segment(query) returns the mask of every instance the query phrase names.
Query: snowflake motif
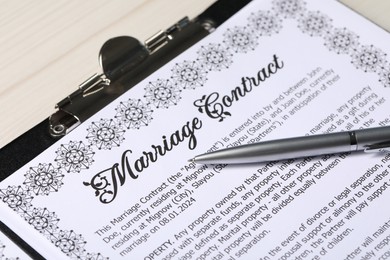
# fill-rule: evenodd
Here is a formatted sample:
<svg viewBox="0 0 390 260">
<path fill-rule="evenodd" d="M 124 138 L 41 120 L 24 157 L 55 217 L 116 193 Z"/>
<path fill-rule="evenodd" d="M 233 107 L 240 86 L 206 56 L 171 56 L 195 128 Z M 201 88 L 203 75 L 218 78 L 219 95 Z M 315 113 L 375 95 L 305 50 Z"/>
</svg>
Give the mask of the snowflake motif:
<svg viewBox="0 0 390 260">
<path fill-rule="evenodd" d="M 57 247 L 64 253 L 68 256 L 73 257 L 80 257 L 83 253 L 84 255 L 85 251 L 84 247 L 86 243 L 81 235 L 76 234 L 74 231 L 63 231 L 61 230 L 60 232 L 51 234 L 50 239 L 55 246 Z"/>
<path fill-rule="evenodd" d="M 345 28 L 341 29 L 337 28 L 332 31 L 325 36 L 325 45 L 330 51 L 334 51 L 338 54 L 347 54 L 349 53 L 358 46 L 358 38 L 359 38 L 354 32 L 350 31 Z"/>
<path fill-rule="evenodd" d="M 227 69 L 232 63 L 232 56 L 233 56 L 229 50 L 221 46 L 221 44 L 216 44 L 210 43 L 206 46 L 201 46 L 201 49 L 197 52 L 198 56 L 198 60 L 211 71 L 220 71 L 223 69 Z"/>
<path fill-rule="evenodd" d="M 308 14 L 302 15 L 298 20 L 298 26 L 301 30 L 303 33 L 307 33 L 311 36 L 322 36 L 330 30 L 332 26 L 331 23 L 331 19 L 318 11 L 316 12 L 308 12 Z"/>
<path fill-rule="evenodd" d="M 102 119 L 98 122 L 94 122 L 87 128 L 88 134 L 86 137 L 91 145 L 95 145 L 100 151 L 102 149 L 107 150 L 105 149 L 111 150 L 112 147 L 119 147 L 122 142 L 123 142 L 124 138 L 123 136 L 125 132 L 120 124 L 116 124 L 113 119 Z"/>
<path fill-rule="evenodd" d="M 158 79 L 157 81 L 151 82 L 144 88 L 146 92 L 144 96 L 148 102 L 152 104 L 157 108 L 167 108 L 173 105 L 177 105 L 177 104 L 181 98 L 180 96 L 181 92 L 180 88 L 178 86 L 174 86 L 169 80 Z"/>
<path fill-rule="evenodd" d="M 194 89 L 197 87 L 203 86 L 207 79 L 207 72 L 198 62 L 194 61 L 185 61 L 181 63 L 177 63 L 172 69 L 173 74 L 171 77 L 175 84 L 179 86 L 184 89 Z"/>
<path fill-rule="evenodd" d="M 232 29 L 227 29 L 227 30 L 224 34 L 224 39 L 223 41 L 226 45 L 237 53 L 246 53 L 251 50 L 253 50 L 257 47 L 258 43 L 258 37 L 254 34 L 252 30 L 247 29 L 246 27 L 240 27 L 236 26 Z"/>
<path fill-rule="evenodd" d="M 39 232 L 48 236 L 52 234 L 58 229 L 57 224 L 59 220 L 55 214 L 56 213 L 50 212 L 45 208 L 35 208 L 31 211 L 28 211 L 23 215 L 26 221 L 35 228 Z"/>
<path fill-rule="evenodd" d="M 297 17 L 297 15 L 302 13 L 305 9 L 305 4 L 306 3 L 301 0 L 274 0 L 273 3 L 274 8 L 277 13 L 276 15 L 277 17 L 279 13 L 281 15 L 285 18 L 293 18 Z"/>
<path fill-rule="evenodd" d="M 390 87 L 390 67 L 386 68 L 388 69 L 383 68 L 379 73 L 380 78 L 379 81 L 386 87 Z"/>
<path fill-rule="evenodd" d="M 69 144 L 61 144 L 60 148 L 56 151 L 57 155 L 55 160 L 59 166 L 63 168 L 68 172 L 79 172 L 83 169 L 88 169 L 89 167 L 95 161 L 91 158 L 96 154 L 92 151 L 91 147 L 87 146 L 82 142 L 69 141 Z"/>
<path fill-rule="evenodd" d="M 372 45 L 366 45 L 354 51 L 351 56 L 352 56 L 352 62 L 355 66 L 357 69 L 361 69 L 365 71 L 366 72 L 375 72 L 383 68 L 386 62 L 386 53 Z"/>
<path fill-rule="evenodd" d="M 36 195 L 48 195 L 52 192 L 57 192 L 62 185 L 62 180 L 64 176 L 60 169 L 56 168 L 50 163 L 48 164 L 40 164 L 36 167 L 32 167 L 27 171 L 25 175 L 26 179 L 23 183 L 28 190 L 32 190 Z"/>
<path fill-rule="evenodd" d="M 21 186 L 14 187 L 16 186 L 8 186 L 7 189 L 1 189 L 0 192 L 0 200 L 4 203 L 6 204 L 15 211 L 21 213 L 26 212 L 31 206 L 31 201 L 33 198 L 28 190 L 24 190 Z"/>
<path fill-rule="evenodd" d="M 110 258 L 106 257 L 105 257 L 99 253 L 87 253 L 86 255 L 82 257 L 82 259 L 89 260 L 107 260 Z"/>
<path fill-rule="evenodd" d="M 124 124 L 128 129 L 132 128 L 133 129 L 138 129 L 142 126 L 147 126 L 152 119 L 151 115 L 153 111 L 149 105 L 145 105 L 140 99 L 130 99 L 126 102 L 120 102 L 116 109 L 117 113 L 115 117 L 119 122 L 120 124 Z"/>
<path fill-rule="evenodd" d="M 256 13 L 252 13 L 248 18 L 249 22 L 249 26 L 253 29 L 256 34 L 260 36 L 270 36 L 275 33 L 279 33 L 282 27 L 282 22 L 280 18 L 275 14 L 274 14 L 269 11 L 259 11 Z"/>
</svg>

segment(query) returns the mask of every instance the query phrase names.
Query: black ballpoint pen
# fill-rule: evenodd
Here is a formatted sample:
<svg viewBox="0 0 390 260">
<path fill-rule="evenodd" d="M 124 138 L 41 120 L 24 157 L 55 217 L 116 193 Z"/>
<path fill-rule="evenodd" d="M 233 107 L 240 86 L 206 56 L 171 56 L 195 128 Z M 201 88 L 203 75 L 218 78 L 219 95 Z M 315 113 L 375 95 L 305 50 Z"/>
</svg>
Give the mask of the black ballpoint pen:
<svg viewBox="0 0 390 260">
<path fill-rule="evenodd" d="M 289 138 L 267 141 L 218 150 L 213 152 L 198 155 L 189 161 L 202 164 L 238 164 L 262 162 L 304 157 L 345 152 L 350 152 L 364 150 L 367 152 L 390 152 L 390 126 L 385 126 L 358 130 L 316 135 Z"/>
</svg>

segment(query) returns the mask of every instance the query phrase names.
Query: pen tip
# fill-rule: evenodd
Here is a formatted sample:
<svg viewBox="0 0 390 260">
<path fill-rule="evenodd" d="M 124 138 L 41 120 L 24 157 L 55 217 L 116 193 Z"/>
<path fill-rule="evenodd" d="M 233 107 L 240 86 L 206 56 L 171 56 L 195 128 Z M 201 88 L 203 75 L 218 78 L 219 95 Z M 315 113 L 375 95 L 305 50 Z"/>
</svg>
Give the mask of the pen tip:
<svg viewBox="0 0 390 260">
<path fill-rule="evenodd" d="M 187 161 L 190 162 L 194 163 L 195 162 L 195 158 L 192 158 Z"/>
</svg>

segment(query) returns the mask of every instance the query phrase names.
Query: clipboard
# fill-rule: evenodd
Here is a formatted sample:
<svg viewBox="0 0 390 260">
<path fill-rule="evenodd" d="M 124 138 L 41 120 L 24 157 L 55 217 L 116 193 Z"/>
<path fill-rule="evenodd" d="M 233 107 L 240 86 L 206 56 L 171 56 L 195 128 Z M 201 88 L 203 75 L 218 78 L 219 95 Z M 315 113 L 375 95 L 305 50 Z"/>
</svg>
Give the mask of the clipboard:
<svg viewBox="0 0 390 260">
<path fill-rule="evenodd" d="M 102 46 L 99 56 L 103 72 L 95 74 L 79 85 L 78 89 L 56 104 L 56 112 L 2 148 L 0 150 L 0 181 L 3 180 L 63 137 L 95 113 L 158 69 L 210 33 L 251 1 L 252 0 L 218 0 L 198 16 L 191 20 L 185 17 L 167 29 L 158 32 L 143 43 L 130 36 L 122 36 L 110 39 Z M 42 259 L 44 258 L 0 221 L 0 230 L 12 240 L 34 259 Z M 19 153 L 23 147 L 24 154 Z"/>
</svg>

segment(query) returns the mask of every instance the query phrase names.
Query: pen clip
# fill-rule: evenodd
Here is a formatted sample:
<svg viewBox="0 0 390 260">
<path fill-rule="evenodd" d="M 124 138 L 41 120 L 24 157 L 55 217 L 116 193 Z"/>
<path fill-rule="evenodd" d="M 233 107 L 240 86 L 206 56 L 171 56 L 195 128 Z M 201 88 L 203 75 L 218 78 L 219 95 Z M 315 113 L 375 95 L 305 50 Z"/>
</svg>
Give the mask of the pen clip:
<svg viewBox="0 0 390 260">
<path fill-rule="evenodd" d="M 383 142 L 379 143 L 376 143 L 371 145 L 367 145 L 365 149 L 364 148 L 364 152 L 370 153 L 375 152 L 390 152 L 390 140 L 388 141 Z"/>
</svg>

